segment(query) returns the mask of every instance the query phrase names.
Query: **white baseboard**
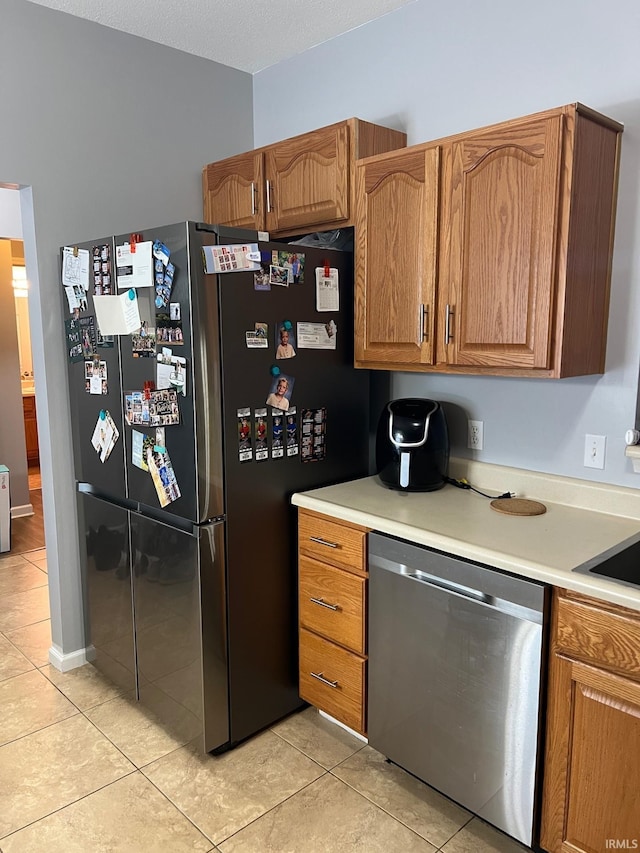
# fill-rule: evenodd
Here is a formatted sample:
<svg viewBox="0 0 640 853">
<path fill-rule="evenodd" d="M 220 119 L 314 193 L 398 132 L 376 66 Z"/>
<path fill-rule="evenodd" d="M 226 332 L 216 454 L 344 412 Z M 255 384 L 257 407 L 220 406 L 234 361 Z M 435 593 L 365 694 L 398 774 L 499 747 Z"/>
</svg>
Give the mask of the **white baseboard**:
<svg viewBox="0 0 640 853">
<path fill-rule="evenodd" d="M 51 646 L 49 650 L 49 663 L 61 672 L 66 672 L 79 667 L 91 660 L 91 649 L 81 649 L 64 655 L 56 646 Z M 92 655 L 95 657 L 95 650 Z"/>
<path fill-rule="evenodd" d="M 28 504 L 11 507 L 10 514 L 12 519 L 34 515 L 33 507 L 31 503 Z"/>
<path fill-rule="evenodd" d="M 320 709 L 318 709 L 319 714 L 327 720 L 332 723 L 342 728 L 355 737 L 365 743 L 368 743 L 368 739 L 362 735 Z"/>
</svg>

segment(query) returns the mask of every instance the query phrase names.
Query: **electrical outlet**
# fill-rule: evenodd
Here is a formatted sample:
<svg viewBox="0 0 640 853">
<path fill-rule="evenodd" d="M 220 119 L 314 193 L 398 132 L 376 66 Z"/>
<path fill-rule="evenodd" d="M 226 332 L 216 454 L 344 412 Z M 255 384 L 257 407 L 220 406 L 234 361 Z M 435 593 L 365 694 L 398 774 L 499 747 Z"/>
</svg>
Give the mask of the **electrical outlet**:
<svg viewBox="0 0 640 853">
<path fill-rule="evenodd" d="M 468 448 L 475 450 L 483 450 L 483 421 L 473 420 L 468 420 Z"/>
<path fill-rule="evenodd" d="M 583 466 L 600 469 L 604 469 L 605 465 L 606 436 L 586 434 L 585 438 L 584 459 Z"/>
</svg>

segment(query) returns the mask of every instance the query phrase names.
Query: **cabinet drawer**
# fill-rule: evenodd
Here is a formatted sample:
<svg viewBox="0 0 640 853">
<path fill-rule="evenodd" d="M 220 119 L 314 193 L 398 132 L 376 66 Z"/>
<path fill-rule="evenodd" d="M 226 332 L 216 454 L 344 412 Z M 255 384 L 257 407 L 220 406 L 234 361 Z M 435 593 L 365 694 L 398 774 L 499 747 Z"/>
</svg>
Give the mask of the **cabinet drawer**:
<svg viewBox="0 0 640 853">
<path fill-rule="evenodd" d="M 365 591 L 366 579 L 302 556 L 299 561 L 299 612 L 301 625 L 360 654 L 365 654 Z"/>
<path fill-rule="evenodd" d="M 306 701 L 324 711 L 351 728 L 361 733 L 365 734 L 364 705 L 364 692 L 366 661 L 359 656 L 345 650 L 332 643 L 301 628 L 300 633 L 300 696 Z M 326 680 L 321 682 L 320 677 Z"/>
<path fill-rule="evenodd" d="M 640 659 L 637 652 L 640 647 L 640 618 L 635 613 L 623 610 L 616 612 L 602 602 L 598 608 L 585 601 L 557 596 L 557 631 L 554 649 L 557 653 L 567 655 L 577 659 L 598 664 L 613 672 L 618 673 L 640 682 Z"/>
<path fill-rule="evenodd" d="M 325 516 L 302 510 L 299 514 L 299 550 L 307 555 L 343 568 L 360 573 L 366 572 L 366 528 L 333 520 Z"/>
</svg>

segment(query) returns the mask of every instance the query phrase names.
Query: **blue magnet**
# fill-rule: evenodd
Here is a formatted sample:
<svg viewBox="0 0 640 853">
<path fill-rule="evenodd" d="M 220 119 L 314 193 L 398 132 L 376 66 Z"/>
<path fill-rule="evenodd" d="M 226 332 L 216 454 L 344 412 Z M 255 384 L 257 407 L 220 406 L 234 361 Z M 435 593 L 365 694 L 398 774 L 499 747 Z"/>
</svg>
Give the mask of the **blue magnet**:
<svg viewBox="0 0 640 853">
<path fill-rule="evenodd" d="M 288 331 L 292 329 L 292 325 L 291 321 L 287 320 L 284 320 L 282 324 L 282 328 Z"/>
<path fill-rule="evenodd" d="M 280 368 L 276 365 L 272 365 L 270 369 L 270 372 L 272 376 L 277 376 L 281 373 Z"/>
<path fill-rule="evenodd" d="M 100 415 L 99 415 L 101 420 L 105 420 L 106 418 L 106 414 L 105 410 L 100 410 Z"/>
<path fill-rule="evenodd" d="M 129 299 L 133 301 L 136 297 L 136 293 L 134 289 L 132 287 L 130 290 L 129 288 L 128 295 Z"/>
</svg>

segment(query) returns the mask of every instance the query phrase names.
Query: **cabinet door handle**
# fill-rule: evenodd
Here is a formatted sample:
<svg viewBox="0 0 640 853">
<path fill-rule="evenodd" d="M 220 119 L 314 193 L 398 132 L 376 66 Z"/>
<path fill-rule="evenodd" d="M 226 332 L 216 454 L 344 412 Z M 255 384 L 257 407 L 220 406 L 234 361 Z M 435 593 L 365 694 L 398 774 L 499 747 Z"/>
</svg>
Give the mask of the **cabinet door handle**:
<svg viewBox="0 0 640 853">
<path fill-rule="evenodd" d="M 339 547 L 337 543 L 330 542 L 319 537 L 309 536 L 310 541 L 318 543 L 331 548 L 336 549 Z"/>
<path fill-rule="evenodd" d="M 322 672 L 318 673 L 310 672 L 310 675 L 314 678 L 320 681 L 326 685 L 334 689 L 338 688 L 339 684 L 338 681 L 332 681 L 328 679 L 324 678 L 323 674 Z"/>
<path fill-rule="evenodd" d="M 251 212 L 252 216 L 256 216 L 255 190 L 255 183 L 251 181 Z"/>
<path fill-rule="evenodd" d="M 445 310 L 445 345 L 450 343 L 453 339 L 453 335 L 451 329 L 452 324 L 451 319 L 454 315 L 455 312 L 448 303 Z"/>
<path fill-rule="evenodd" d="M 322 598 L 318 598 L 310 597 L 310 601 L 316 604 L 333 611 L 337 611 L 341 608 L 338 605 L 326 603 Z"/>
<path fill-rule="evenodd" d="M 428 320 L 429 316 L 429 306 L 425 304 L 420 304 L 419 335 L 422 342 L 428 342 L 429 338 Z"/>
<path fill-rule="evenodd" d="M 272 212 L 271 199 L 271 182 L 268 180 L 266 180 L 266 204 L 267 212 Z"/>
</svg>

